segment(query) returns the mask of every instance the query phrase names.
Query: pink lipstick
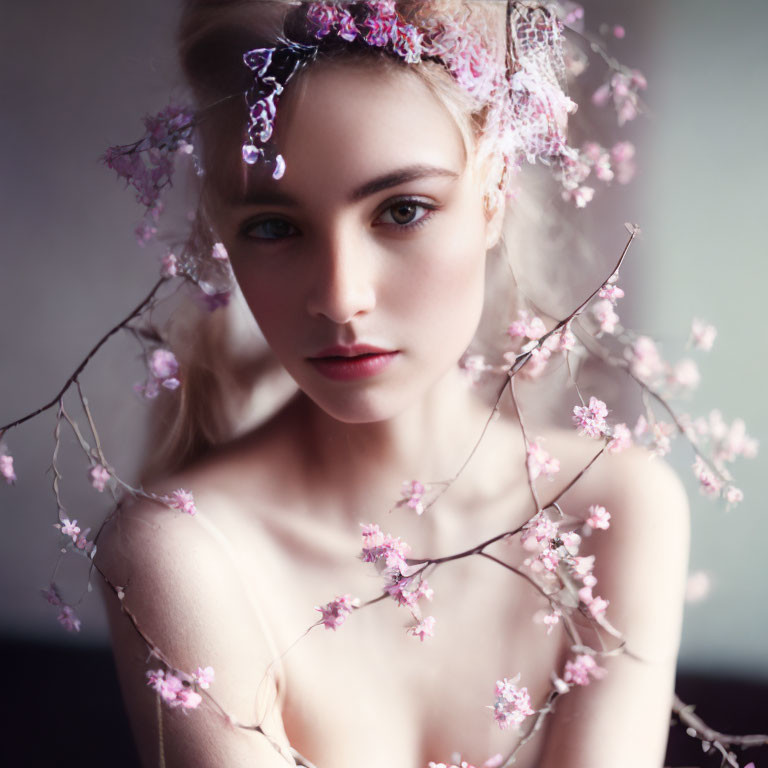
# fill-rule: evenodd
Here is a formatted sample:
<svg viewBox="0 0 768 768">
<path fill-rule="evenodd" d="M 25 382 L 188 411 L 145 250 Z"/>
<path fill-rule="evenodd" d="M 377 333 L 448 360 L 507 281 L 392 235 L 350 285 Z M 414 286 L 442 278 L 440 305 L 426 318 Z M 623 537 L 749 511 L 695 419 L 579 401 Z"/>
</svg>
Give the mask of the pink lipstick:
<svg viewBox="0 0 768 768">
<path fill-rule="evenodd" d="M 352 381 L 372 377 L 386 369 L 400 352 L 363 344 L 356 344 L 351 346 L 336 345 L 322 350 L 315 355 L 307 359 L 320 374 L 335 381 Z"/>
</svg>

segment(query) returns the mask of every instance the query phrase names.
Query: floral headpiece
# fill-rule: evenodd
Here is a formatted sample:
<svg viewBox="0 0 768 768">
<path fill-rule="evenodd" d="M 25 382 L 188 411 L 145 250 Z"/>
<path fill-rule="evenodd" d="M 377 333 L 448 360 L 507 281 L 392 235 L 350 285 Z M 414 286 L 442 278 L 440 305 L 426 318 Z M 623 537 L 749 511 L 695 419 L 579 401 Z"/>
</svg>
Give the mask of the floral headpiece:
<svg viewBox="0 0 768 768">
<path fill-rule="evenodd" d="M 303 5 L 310 45 L 286 40 L 279 47 L 254 49 L 244 54 L 244 62 L 254 74 L 254 84 L 246 94 L 250 120 L 242 157 L 250 165 L 266 159 L 274 165 L 273 178 L 280 179 L 285 171 L 285 160 L 268 148 L 274 129 L 277 105 L 288 81 L 301 69 L 320 55 L 325 45 L 346 44 L 360 48 L 377 48 L 409 65 L 429 60 L 441 63 L 479 108 L 490 107 L 488 126 L 493 147 L 503 157 L 505 167 L 518 168 L 523 160 L 553 164 L 565 186 L 573 184 L 569 170 L 575 166 L 577 153 L 566 144 L 563 115 L 576 108 L 565 92 L 565 73 L 562 50 L 562 25 L 553 10 L 534 3 L 507 3 L 507 51 L 495 52 L 475 29 L 448 15 L 427 19 L 423 28 L 409 22 L 398 12 L 395 0 L 353 0 L 339 3 L 313 2 Z"/>
<path fill-rule="evenodd" d="M 585 55 L 564 41 L 565 28 L 587 39 L 608 66 L 608 77 L 591 98 L 595 106 L 613 105 L 620 125 L 634 118 L 640 110 L 638 92 L 647 86 L 641 73 L 622 66 L 582 30 L 583 9 L 567 1 L 545 5 L 535 0 L 487 0 L 498 7 L 500 24 L 506 8 L 506 34 L 487 34 L 467 10 L 449 10 L 451 3 L 414 3 L 404 12 L 395 0 L 328 0 L 299 3 L 286 17 L 293 35 L 284 34 L 276 46 L 249 50 L 242 55 L 253 82 L 243 91 L 227 98 L 244 98 L 249 113 L 242 153 L 245 164 L 268 164 L 275 179 L 283 177 L 287 164 L 272 143 L 279 101 L 292 77 L 318 59 L 347 47 L 363 52 L 376 50 L 408 66 L 428 61 L 442 65 L 470 100 L 475 111 L 484 113 L 482 152 L 491 153 L 498 176 L 497 194 L 509 194 L 512 176 L 524 163 L 548 165 L 561 185 L 563 197 L 583 208 L 592 198 L 595 190 L 584 183 L 591 175 L 604 182 L 628 183 L 634 172 L 634 147 L 628 142 L 619 142 L 609 149 L 592 140 L 576 150 L 566 140 L 566 115 L 577 108 L 566 92 L 566 74 L 576 76 L 586 67 Z M 145 120 L 146 135 L 132 144 L 109 148 L 103 161 L 136 190 L 136 196 L 147 212 L 135 233 L 142 246 L 156 237 L 164 189 L 171 185 L 175 160 L 187 154 L 196 162 L 193 131 L 208 110 L 174 105 Z M 180 263 L 163 263 L 163 275 L 185 274 L 214 299 L 222 282 L 222 265 L 215 259 L 202 266 L 199 256 L 189 252 Z M 191 250 L 205 251 L 214 244 L 203 240 Z"/>
</svg>

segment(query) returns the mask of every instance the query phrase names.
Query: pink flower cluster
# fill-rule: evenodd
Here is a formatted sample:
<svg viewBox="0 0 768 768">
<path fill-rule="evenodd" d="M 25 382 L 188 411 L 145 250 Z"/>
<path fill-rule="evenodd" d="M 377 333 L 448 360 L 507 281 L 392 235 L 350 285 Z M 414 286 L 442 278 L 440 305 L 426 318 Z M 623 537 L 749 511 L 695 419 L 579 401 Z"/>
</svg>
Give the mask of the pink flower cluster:
<svg viewBox="0 0 768 768">
<path fill-rule="evenodd" d="M 168 349 L 158 348 L 151 353 L 148 362 L 149 376 L 144 384 L 134 384 L 134 391 L 148 399 L 153 399 L 157 397 L 162 387 L 168 390 L 175 390 L 181 385 L 178 377 L 179 365 L 174 353 Z"/>
<path fill-rule="evenodd" d="M 410 547 L 399 539 L 383 533 L 378 525 L 374 524 L 366 525 L 361 523 L 363 540 L 362 555 L 363 562 L 372 563 L 379 565 L 383 564 L 386 575 L 406 575 L 408 567 L 405 556 L 410 552 Z"/>
<path fill-rule="evenodd" d="M 179 488 L 172 492 L 169 496 L 163 497 L 163 501 L 169 506 L 192 516 L 197 515 L 197 510 L 193 494 L 187 490 Z"/>
<path fill-rule="evenodd" d="M 496 701 L 493 706 L 495 720 L 501 729 L 507 729 L 510 725 L 518 726 L 528 717 L 536 713 L 531 706 L 531 699 L 526 687 L 517 688 L 518 676 L 513 679 L 504 678 L 496 683 L 495 689 Z"/>
<path fill-rule="evenodd" d="M 383 574 L 387 579 L 384 590 L 397 604 L 408 608 L 417 623 L 407 629 L 408 633 L 418 637 L 423 641 L 428 636 L 432 636 L 435 622 L 433 617 L 422 618 L 418 602 L 423 598 L 431 601 L 434 594 L 427 581 L 419 576 L 408 576 L 408 566 L 406 560 L 410 547 L 404 542 L 383 533 L 377 524 L 365 525 L 361 524 L 363 540 L 362 561 L 373 563 L 383 569 Z"/>
<path fill-rule="evenodd" d="M 608 82 L 599 87 L 592 95 L 592 102 L 597 106 L 606 106 L 611 100 L 617 113 L 619 126 L 634 119 L 639 114 L 639 97 L 638 92 L 647 88 L 647 82 L 644 76 L 637 70 L 632 70 L 628 72 L 615 72 Z"/>
<path fill-rule="evenodd" d="M 543 438 L 537 438 L 537 440 L 528 444 L 527 449 L 527 469 L 530 479 L 534 480 L 543 475 L 551 481 L 560 468 L 560 463 L 558 459 L 553 457 L 542 447 L 540 442 Z"/>
<path fill-rule="evenodd" d="M 188 677 L 182 673 L 178 675 L 158 669 L 146 671 L 147 684 L 155 690 L 166 704 L 172 708 L 180 707 L 184 710 L 196 709 L 200 704 L 203 698 L 192 687 Z M 207 688 L 210 681 L 213 677 L 213 671 L 209 666 L 210 676 L 206 671 L 205 685 L 201 686 Z"/>
<path fill-rule="evenodd" d="M 55 584 L 51 583 L 47 589 L 40 589 L 41 593 L 49 604 L 60 609 L 58 614 L 57 619 L 63 628 L 70 632 L 79 632 L 81 627 L 81 621 L 76 615 L 72 607 L 64 602 L 61 597 Z"/>
<path fill-rule="evenodd" d="M 592 314 L 598 324 L 599 329 L 598 333 L 605 333 L 612 334 L 616 332 L 619 322 L 619 317 L 615 310 L 616 302 L 625 295 L 624 291 L 617 286 L 618 275 L 616 272 L 601 288 L 598 293 L 598 300 L 593 303 L 591 308 Z"/>
<path fill-rule="evenodd" d="M 694 347 L 703 351 L 710 351 L 714 343 L 717 333 L 717 331 L 715 327 L 696 317 L 692 322 L 691 333 L 689 343 L 693 345 Z"/>
<path fill-rule="evenodd" d="M 595 438 L 600 438 L 606 433 L 608 429 L 606 421 L 606 417 L 609 412 L 604 402 L 593 396 L 590 399 L 588 406 L 575 406 L 573 409 L 573 421 L 578 429 L 580 435 Z"/>
<path fill-rule="evenodd" d="M 625 423 L 617 423 L 611 428 L 610 433 L 611 439 L 606 449 L 611 453 L 618 453 L 631 447 L 632 443 L 632 433 Z"/>
<path fill-rule="evenodd" d="M 92 485 L 97 491 L 102 492 L 105 490 L 106 485 L 110 478 L 110 473 L 105 467 L 98 463 L 89 470 L 89 476 Z"/>
<path fill-rule="evenodd" d="M 630 372 L 643 383 L 656 388 L 666 396 L 686 395 L 697 388 L 701 378 L 696 362 L 690 358 L 683 358 L 672 366 L 662 358 L 656 344 L 650 337 L 640 335 L 634 340 L 631 346 L 626 348 L 624 354 L 629 364 Z M 711 343 L 710 337 L 702 335 L 703 344 Z"/>
<path fill-rule="evenodd" d="M 193 114 L 188 108 L 174 105 L 170 105 L 156 115 L 145 117 L 144 124 L 146 132 L 143 138 L 132 145 L 109 147 L 101 160 L 131 187 L 135 188 L 137 201 L 146 208 L 145 219 L 137 230 L 137 240 L 144 246 L 156 233 L 154 225 L 163 209 L 160 197 L 163 189 L 172 183 L 175 156 L 179 152 L 188 153 L 192 150 L 188 140 L 191 135 L 193 123 Z"/>
<path fill-rule="evenodd" d="M 544 370 L 553 353 L 570 351 L 575 348 L 576 340 L 569 323 L 556 332 L 551 333 L 543 342 L 540 341 L 548 331 L 541 317 L 531 315 L 527 310 L 518 310 L 518 320 L 511 323 L 508 329 L 508 334 L 515 343 L 513 351 L 504 354 L 504 359 L 511 364 L 514 364 L 519 354 L 530 354 L 529 358 L 520 371 L 521 376 L 531 379 L 537 378 Z M 525 339 L 529 340 L 520 346 L 519 342 Z"/>
<path fill-rule="evenodd" d="M 14 461 L 12 456 L 6 452 L 0 454 L 0 473 L 5 479 L 8 484 L 13 485 L 17 480 L 13 464 Z"/>
<path fill-rule="evenodd" d="M 404 482 L 401 493 L 403 498 L 398 502 L 398 506 L 404 505 L 416 512 L 417 516 L 423 514 L 424 510 L 424 496 L 426 492 L 425 486 L 417 480 L 409 482 Z"/>
<path fill-rule="evenodd" d="M 407 629 L 407 633 L 418 638 L 423 642 L 428 637 L 434 637 L 434 632 L 435 618 L 432 616 L 427 616 L 416 624 Z"/>
<path fill-rule="evenodd" d="M 566 662 L 563 678 L 564 682 L 570 684 L 584 686 L 588 685 L 592 679 L 600 679 L 605 676 L 606 670 L 598 665 L 593 656 L 585 654 L 581 654 Z"/>
<path fill-rule="evenodd" d="M 77 524 L 77 520 L 71 520 L 66 516 L 61 518 L 61 521 L 53 526 L 60 530 L 62 535 L 71 539 L 76 549 L 89 554 L 93 549 L 94 543 L 86 538 L 91 529 L 87 528 L 83 532 Z"/>
<path fill-rule="evenodd" d="M 354 598 L 348 594 L 337 596 L 334 600 L 322 606 L 316 606 L 315 609 L 321 613 L 321 623 L 328 629 L 335 630 L 343 624 L 353 609 L 359 607 L 360 603 L 358 599 Z"/>
<path fill-rule="evenodd" d="M 454 760 L 460 760 L 459 764 L 453 763 L 449 764 L 441 763 L 436 763 L 431 760 L 428 764 L 428 768 L 476 768 L 474 765 L 462 760 L 460 756 L 455 755 L 451 757 Z M 501 754 L 497 754 L 487 760 L 482 764 L 481 768 L 499 768 L 504 763 L 504 759 Z"/>
<path fill-rule="evenodd" d="M 611 516 L 603 506 L 597 505 L 591 505 L 588 510 L 589 512 L 589 516 L 586 520 L 586 525 L 592 529 L 600 529 L 607 530 L 610 525 L 609 521 Z"/>
<path fill-rule="evenodd" d="M 596 190 L 583 184 L 593 173 L 600 182 L 609 183 L 615 179 L 619 184 L 628 184 L 636 174 L 635 147 L 630 141 L 617 142 L 612 148 L 608 149 L 596 142 L 592 141 L 584 144 L 573 161 L 570 170 L 571 186 L 563 190 L 563 199 L 574 202 L 577 207 L 584 208 L 592 199 Z"/>
</svg>

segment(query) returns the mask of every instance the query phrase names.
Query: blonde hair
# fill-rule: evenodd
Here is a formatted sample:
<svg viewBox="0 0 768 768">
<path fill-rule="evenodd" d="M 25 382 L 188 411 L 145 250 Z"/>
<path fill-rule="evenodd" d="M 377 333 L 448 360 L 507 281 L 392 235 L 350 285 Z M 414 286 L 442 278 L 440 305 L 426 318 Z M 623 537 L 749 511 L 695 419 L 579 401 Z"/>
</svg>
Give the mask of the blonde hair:
<svg viewBox="0 0 768 768">
<path fill-rule="evenodd" d="M 229 306 L 209 313 L 189 304 L 176 310 L 167 335 L 180 364 L 181 392 L 157 401 L 141 479 L 145 482 L 183 469 L 212 449 L 256 427 L 272 415 L 297 389 L 269 352 L 236 285 Z M 254 47 L 274 47 L 282 32 L 287 14 L 297 3 L 292 0 L 185 0 L 179 27 L 178 43 L 182 69 L 200 105 L 212 104 L 231 94 L 244 91 L 248 84 L 242 63 L 242 52 Z M 502 241 L 489 261 L 485 312 L 473 346 L 476 352 L 498 355 L 508 321 L 515 316 L 520 297 L 517 279 L 526 272 L 526 293 L 534 293 L 536 285 L 546 283 L 549 306 L 543 308 L 551 316 L 557 316 L 558 302 L 552 302 L 555 284 L 550 275 L 543 281 L 530 276 L 549 261 L 540 254 L 543 242 L 555 243 L 551 236 L 562 217 L 556 198 L 543 203 L 542 186 L 533 177 L 522 185 L 521 192 L 506 216 Z M 420 78 L 447 109 L 462 134 L 468 155 L 482 144 L 485 112 L 474 108 L 469 98 L 440 63 L 428 61 L 414 67 L 372 51 L 379 61 Z M 416 23 L 432 14 L 461 14 L 464 23 L 475 25 L 485 36 L 494 35 L 500 40 L 498 56 L 506 51 L 505 3 L 470 0 L 400 0 L 397 11 Z M 190 248 L 210 249 L 210 234 L 199 230 L 188 244 Z M 500 185 L 500 168 L 488 167 L 489 192 Z M 199 220 L 205 230 L 204 195 Z"/>
</svg>

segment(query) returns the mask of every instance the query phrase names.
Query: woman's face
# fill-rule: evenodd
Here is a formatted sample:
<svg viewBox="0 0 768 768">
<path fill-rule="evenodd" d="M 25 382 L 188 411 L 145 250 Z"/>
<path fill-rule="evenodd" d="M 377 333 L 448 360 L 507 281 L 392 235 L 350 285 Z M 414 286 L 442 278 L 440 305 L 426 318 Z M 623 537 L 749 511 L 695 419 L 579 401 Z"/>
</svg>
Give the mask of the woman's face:
<svg viewBox="0 0 768 768">
<path fill-rule="evenodd" d="M 346 423 L 365 423 L 391 418 L 421 399 L 457 362 L 476 332 L 483 303 L 486 252 L 492 237 L 484 209 L 481 182 L 466 156 L 459 129 L 443 105 L 418 77 L 386 67 L 350 62 L 313 68 L 287 90 L 277 112 L 276 143 L 288 166 L 284 178 L 275 182 L 266 167 L 248 167 L 239 159 L 240 143 L 234 141 L 212 170 L 213 191 L 210 202 L 216 231 L 225 243 L 241 290 L 270 347 L 304 392 L 331 416 Z"/>
</svg>

